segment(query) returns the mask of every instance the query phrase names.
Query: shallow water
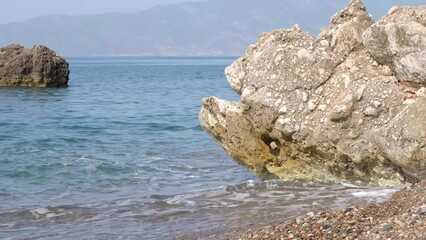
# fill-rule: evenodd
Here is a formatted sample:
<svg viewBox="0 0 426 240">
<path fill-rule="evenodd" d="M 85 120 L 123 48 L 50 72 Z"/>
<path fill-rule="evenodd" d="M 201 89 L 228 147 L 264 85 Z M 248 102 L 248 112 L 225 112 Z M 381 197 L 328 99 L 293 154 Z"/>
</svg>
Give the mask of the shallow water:
<svg viewBox="0 0 426 240">
<path fill-rule="evenodd" d="M 37 239 L 153 239 L 186 236 L 202 231 L 247 226 L 290 216 L 314 209 L 326 207 L 343 207 L 357 202 L 378 201 L 388 198 L 395 190 L 391 189 L 337 185 L 316 185 L 288 183 L 276 181 L 263 182 L 238 165 L 200 128 L 197 118 L 203 97 L 214 95 L 230 100 L 239 99 L 227 84 L 223 71 L 234 59 L 228 58 L 157 58 L 116 57 L 112 58 L 69 58 L 71 72 L 70 87 L 58 89 L 15 88 L 0 88 L 0 238 L 5 239 L 22 239 L 31 237 Z"/>
</svg>

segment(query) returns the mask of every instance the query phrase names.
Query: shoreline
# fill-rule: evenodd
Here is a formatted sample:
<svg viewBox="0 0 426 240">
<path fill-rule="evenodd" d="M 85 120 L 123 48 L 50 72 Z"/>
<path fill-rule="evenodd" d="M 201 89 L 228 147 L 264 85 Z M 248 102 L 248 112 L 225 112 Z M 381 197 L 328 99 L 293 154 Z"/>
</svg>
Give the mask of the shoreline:
<svg viewBox="0 0 426 240">
<path fill-rule="evenodd" d="M 246 230 L 239 230 L 223 234 L 224 239 L 234 240 L 255 239 L 366 239 L 426 239 L 426 182 L 422 182 L 405 188 L 397 192 L 387 201 L 380 203 L 363 206 L 353 206 L 340 210 L 331 210 L 314 212 L 310 212 L 302 216 L 285 220 L 278 224 L 271 224 L 265 227 L 258 227 Z M 209 236 L 200 239 L 214 239 Z"/>
<path fill-rule="evenodd" d="M 311 199 L 298 198 L 293 201 L 289 201 L 283 198 L 281 202 L 255 209 L 253 207 L 246 209 L 249 213 L 245 214 L 245 220 L 236 218 L 233 222 L 226 221 L 226 225 L 220 222 L 212 222 L 204 228 L 200 228 L 194 231 L 171 232 L 165 239 L 195 239 L 212 240 L 229 239 L 233 236 L 242 234 L 262 229 L 267 229 L 273 226 L 278 226 L 286 222 L 312 212 L 320 212 L 345 210 L 353 206 L 366 207 L 373 204 L 379 204 L 389 200 L 396 192 L 403 188 L 390 188 L 382 189 L 371 186 L 358 186 L 346 184 L 340 184 L 344 187 L 340 189 L 334 188 L 341 185 L 331 185 L 333 190 L 324 192 L 323 185 L 318 185 L 317 191 L 315 188 L 301 192 L 302 195 L 308 194 Z M 240 238 L 243 239 L 265 239 L 263 238 Z M 276 208 L 277 204 L 283 208 Z M 330 194 L 335 194 L 331 199 Z"/>
</svg>

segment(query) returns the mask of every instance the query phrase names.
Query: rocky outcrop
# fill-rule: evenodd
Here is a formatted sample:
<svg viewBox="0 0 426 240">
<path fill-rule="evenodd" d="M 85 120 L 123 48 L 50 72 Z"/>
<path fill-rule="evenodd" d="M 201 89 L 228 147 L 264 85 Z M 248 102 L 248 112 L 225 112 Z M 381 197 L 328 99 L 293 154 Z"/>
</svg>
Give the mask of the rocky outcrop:
<svg viewBox="0 0 426 240">
<path fill-rule="evenodd" d="M 375 23 L 360 0 L 352 0 L 347 7 L 333 16 L 329 26 L 323 29 L 317 37 L 301 30 L 298 26 L 262 34 L 257 43 L 249 47 L 246 53 L 225 70 L 229 84 L 241 97 L 240 102 L 230 102 L 213 97 L 204 99 L 200 117 L 201 126 L 217 140 L 236 161 L 263 178 L 280 178 L 285 180 L 344 181 L 385 185 L 397 185 L 426 179 L 426 18 L 426 7 L 393 7 L 387 16 Z"/>
<path fill-rule="evenodd" d="M 390 10 L 388 15 L 375 24 L 365 32 L 363 42 L 369 52 L 378 63 L 388 66 L 393 69 L 399 79 L 415 87 L 426 85 L 426 7 L 409 7 L 401 8 L 395 7 Z"/>
<path fill-rule="evenodd" d="M 44 46 L 38 45 L 30 49 L 25 49 L 22 45 L 13 44 L 0 49 L 0 86 L 22 86 L 45 87 L 56 87 L 67 86 L 69 75 L 68 63 L 64 59 L 48 48 Z"/>
</svg>

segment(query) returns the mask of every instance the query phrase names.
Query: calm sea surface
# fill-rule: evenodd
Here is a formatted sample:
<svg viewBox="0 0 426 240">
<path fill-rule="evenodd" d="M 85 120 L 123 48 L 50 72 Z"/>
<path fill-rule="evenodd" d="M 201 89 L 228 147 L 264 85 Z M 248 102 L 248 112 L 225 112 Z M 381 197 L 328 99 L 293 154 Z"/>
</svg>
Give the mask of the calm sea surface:
<svg viewBox="0 0 426 240">
<path fill-rule="evenodd" d="M 233 161 L 200 127 L 197 119 L 203 97 L 214 95 L 229 100 L 239 99 L 226 82 L 223 71 L 234 59 L 230 58 L 153 58 L 116 57 L 112 58 L 68 58 L 71 70 L 69 87 L 56 89 L 18 88 L 0 88 L 0 239 L 158 239 L 207 235 L 226 229 L 256 225 L 326 207 L 344 207 L 351 204 L 378 201 L 388 198 L 396 189 L 363 187 L 341 184 L 337 185 L 290 183 L 275 181 L 261 181 Z"/>
</svg>

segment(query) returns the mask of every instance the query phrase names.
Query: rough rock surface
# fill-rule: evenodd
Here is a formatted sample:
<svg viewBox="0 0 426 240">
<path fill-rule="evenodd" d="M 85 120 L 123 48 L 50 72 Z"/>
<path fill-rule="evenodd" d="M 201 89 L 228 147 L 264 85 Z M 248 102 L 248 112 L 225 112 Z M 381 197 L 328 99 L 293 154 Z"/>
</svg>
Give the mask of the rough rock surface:
<svg viewBox="0 0 426 240">
<path fill-rule="evenodd" d="M 0 49 L 0 86 L 23 86 L 46 87 L 54 87 L 67 86 L 69 75 L 68 63 L 64 59 L 48 48 L 44 46 L 38 45 L 30 49 L 27 49 L 20 45 L 14 44 Z"/>
<path fill-rule="evenodd" d="M 329 25 L 316 37 L 302 31 L 297 25 L 290 29 L 284 29 L 262 34 L 258 42 L 250 47 L 247 52 L 225 70 L 229 84 L 241 97 L 240 102 L 230 102 L 213 97 L 204 99 L 200 117 L 201 126 L 217 140 L 236 161 L 264 179 L 279 178 L 287 180 L 340 181 L 386 185 L 397 185 L 426 179 L 426 7 L 393 7 L 387 16 L 375 23 L 360 0 L 352 0 L 347 7 L 333 16 Z"/>
</svg>

